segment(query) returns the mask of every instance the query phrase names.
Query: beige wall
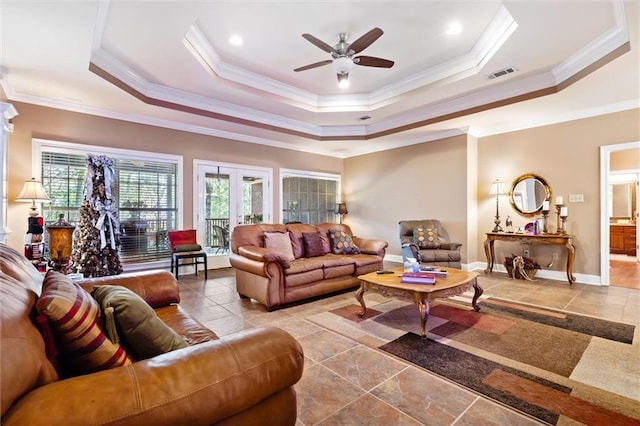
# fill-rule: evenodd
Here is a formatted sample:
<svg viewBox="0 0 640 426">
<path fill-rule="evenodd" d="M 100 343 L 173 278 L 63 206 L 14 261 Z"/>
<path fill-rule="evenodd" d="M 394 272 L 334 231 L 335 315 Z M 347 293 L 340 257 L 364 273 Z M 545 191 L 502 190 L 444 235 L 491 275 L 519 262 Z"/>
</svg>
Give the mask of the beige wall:
<svg viewBox="0 0 640 426">
<path fill-rule="evenodd" d="M 345 221 L 361 236 L 383 239 L 389 242 L 388 254 L 401 256 L 397 222 L 404 220 L 437 218 L 443 221 L 451 238 L 455 241 L 461 242 L 468 250 L 467 231 L 467 212 L 469 208 L 467 194 L 467 135 L 458 136 L 397 149 L 350 158 L 344 161 L 344 179 L 343 192 L 349 211 Z M 468 261 L 466 248 L 463 252 L 463 264 Z"/>
<path fill-rule="evenodd" d="M 13 103 L 19 114 L 14 120 L 15 130 L 9 137 L 8 156 L 8 226 L 12 230 L 7 243 L 16 249 L 22 246 L 29 208 L 28 204 L 14 202 L 24 182 L 32 176 L 31 163 L 32 137 L 97 146 L 96 153 L 103 146 L 152 152 L 182 155 L 184 167 L 184 227 L 192 227 L 193 209 L 193 189 L 192 180 L 194 159 L 216 161 L 273 168 L 274 183 L 273 201 L 275 221 L 279 221 L 279 168 L 307 170 L 338 174 L 342 174 L 342 159 L 252 144 L 166 129 L 20 103 Z"/>
<path fill-rule="evenodd" d="M 476 139 L 472 137 L 460 136 L 342 160 L 334 158 L 216 138 L 23 104 L 14 103 L 19 115 L 15 120 L 15 131 L 9 138 L 8 196 L 9 200 L 9 226 L 13 231 L 8 244 L 21 247 L 29 205 L 13 202 L 24 181 L 31 177 L 31 138 L 39 138 L 181 155 L 184 159 L 184 226 L 191 226 L 193 201 L 191 181 L 193 158 L 274 168 L 274 204 L 275 221 L 279 221 L 279 167 L 343 174 L 343 194 L 349 210 L 345 220 L 358 236 L 384 239 L 389 242 L 388 254 L 401 255 L 397 231 L 398 221 L 404 219 L 437 218 L 444 222 L 452 238 L 463 243 L 463 263 L 485 262 L 483 246 L 484 234 L 492 229 L 495 212 L 495 199 L 487 195 L 492 181 L 498 178 L 509 184 L 518 176 L 525 173 L 536 173 L 546 178 L 554 195 L 562 195 L 567 201 L 569 194 L 584 194 L 585 203 L 569 203 L 568 231 L 576 236 L 577 255 L 574 272 L 599 276 L 600 242 L 599 146 L 640 141 L 639 109 Z M 511 215 L 515 225 L 524 225 L 530 218 L 517 215 L 506 198 L 500 201 L 501 220 Z M 532 254 L 542 263 L 550 262 L 552 247 L 535 247 Z M 522 248 L 496 242 L 498 260 Z M 562 270 L 564 253 L 552 268 Z M 555 229 L 555 215 L 549 221 Z"/>
<path fill-rule="evenodd" d="M 552 210 L 554 197 L 562 195 L 569 210 L 568 232 L 575 235 L 576 255 L 574 272 L 586 274 L 600 275 L 600 146 L 640 141 L 640 121 L 638 109 L 618 113 L 487 137 L 479 139 L 478 173 L 479 189 L 479 213 L 478 232 L 482 233 L 491 229 L 496 200 L 482 197 L 488 190 L 489 183 L 497 178 L 510 182 L 523 173 L 535 173 L 546 179 L 552 190 Z M 525 224 L 530 218 L 519 215 L 505 198 L 500 203 L 502 220 L 508 215 L 512 217 L 516 226 Z M 553 247 L 538 246 L 532 249 L 532 254 L 541 264 L 551 262 Z M 496 243 L 496 255 L 500 261 L 511 252 L 521 252 L 520 247 Z M 584 203 L 568 203 L 569 194 L 584 194 Z M 562 270 L 567 257 L 562 253 L 559 263 L 555 263 L 552 269 Z M 555 213 L 549 217 L 555 231 Z"/>
<path fill-rule="evenodd" d="M 640 170 L 640 149 L 630 149 L 632 150 L 615 151 L 610 154 L 610 171 L 635 170 Z"/>
</svg>

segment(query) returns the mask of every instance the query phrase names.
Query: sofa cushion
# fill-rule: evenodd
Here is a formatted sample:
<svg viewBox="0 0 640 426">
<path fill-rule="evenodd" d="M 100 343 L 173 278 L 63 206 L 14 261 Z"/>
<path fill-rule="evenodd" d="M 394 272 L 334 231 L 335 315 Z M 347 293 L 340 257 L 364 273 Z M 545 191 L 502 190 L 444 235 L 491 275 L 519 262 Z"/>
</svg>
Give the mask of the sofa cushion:
<svg viewBox="0 0 640 426">
<path fill-rule="evenodd" d="M 106 327 L 107 334 L 112 341 L 117 342 L 119 337 L 123 341 L 124 345 L 140 359 L 146 359 L 157 355 L 188 346 L 184 339 L 159 319 L 153 308 L 146 303 L 139 295 L 122 286 L 96 286 L 91 294 L 101 305 L 103 312 L 110 312 L 109 307 L 114 311 L 104 316 L 108 317 L 112 315 L 115 325 L 115 330 L 110 327 Z"/>
<path fill-rule="evenodd" d="M 319 232 L 309 233 L 304 232 L 303 236 L 305 255 L 307 257 L 316 257 L 321 256 L 325 254 L 322 241 L 321 236 Z"/>
<path fill-rule="evenodd" d="M 265 247 L 272 249 L 282 254 L 287 260 L 292 261 L 295 259 L 292 248 L 291 242 L 288 230 L 286 233 L 274 232 L 264 232 L 265 243 Z"/>
<path fill-rule="evenodd" d="M 99 327 L 98 323 L 101 312 L 99 305 L 90 294 L 69 279 L 66 275 L 53 271 L 48 271 L 45 277 L 41 295 L 36 304 L 38 312 L 47 317 L 55 335 L 57 348 L 62 362 L 73 373 L 82 374 L 131 364 L 131 360 L 122 347 L 110 341 Z"/>
<path fill-rule="evenodd" d="M 413 241 L 419 248 L 424 249 L 436 249 L 440 247 L 440 240 L 437 228 L 415 228 L 413 231 Z"/>
<path fill-rule="evenodd" d="M 356 254 L 360 253 L 360 249 L 358 247 L 353 241 L 352 239 L 345 231 L 333 228 L 329 230 L 329 238 L 331 243 L 332 250 L 334 254 Z"/>
</svg>

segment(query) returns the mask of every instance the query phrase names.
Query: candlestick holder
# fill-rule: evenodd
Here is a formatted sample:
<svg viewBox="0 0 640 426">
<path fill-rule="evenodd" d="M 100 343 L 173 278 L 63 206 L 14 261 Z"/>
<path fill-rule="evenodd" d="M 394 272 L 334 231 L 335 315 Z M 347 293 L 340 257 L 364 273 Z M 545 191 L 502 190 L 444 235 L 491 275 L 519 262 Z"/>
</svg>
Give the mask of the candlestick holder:
<svg viewBox="0 0 640 426">
<path fill-rule="evenodd" d="M 561 220 L 561 234 L 566 235 L 567 233 L 566 227 L 566 223 L 568 216 L 560 216 Z"/>
<path fill-rule="evenodd" d="M 543 228 L 542 232 L 545 234 L 549 233 L 548 232 L 548 218 L 549 212 L 548 210 L 544 210 L 542 211 L 543 219 Z"/>
<path fill-rule="evenodd" d="M 565 206 L 562 204 L 557 204 L 555 205 L 556 211 L 557 220 L 556 229 L 556 234 L 562 234 L 561 215 L 560 217 L 561 208 Z"/>
</svg>

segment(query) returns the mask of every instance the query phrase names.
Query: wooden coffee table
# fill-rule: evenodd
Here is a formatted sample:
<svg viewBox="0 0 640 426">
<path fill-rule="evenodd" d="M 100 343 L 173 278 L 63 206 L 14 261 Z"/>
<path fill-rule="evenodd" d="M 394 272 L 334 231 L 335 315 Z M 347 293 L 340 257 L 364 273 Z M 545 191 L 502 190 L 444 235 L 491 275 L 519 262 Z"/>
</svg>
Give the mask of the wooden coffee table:
<svg viewBox="0 0 640 426">
<path fill-rule="evenodd" d="M 402 267 L 391 269 L 394 274 L 379 274 L 372 272 L 358 277 L 361 283 L 355 294 L 356 299 L 361 305 L 363 309 L 359 314 L 360 318 L 364 316 L 367 310 L 363 296 L 366 291 L 373 291 L 383 295 L 412 301 L 418 305 L 421 323 L 421 337 L 426 338 L 426 323 L 429 313 L 429 303 L 438 298 L 445 298 L 461 294 L 473 287 L 475 291 L 472 301 L 473 310 L 479 311 L 481 307 L 477 304 L 478 298 L 483 294 L 483 289 L 478 285 L 477 280 L 478 273 L 459 270 L 459 269 L 441 267 L 437 269 L 447 270 L 447 278 L 436 278 L 436 283 L 432 285 L 426 284 L 413 284 L 401 283 Z"/>
</svg>

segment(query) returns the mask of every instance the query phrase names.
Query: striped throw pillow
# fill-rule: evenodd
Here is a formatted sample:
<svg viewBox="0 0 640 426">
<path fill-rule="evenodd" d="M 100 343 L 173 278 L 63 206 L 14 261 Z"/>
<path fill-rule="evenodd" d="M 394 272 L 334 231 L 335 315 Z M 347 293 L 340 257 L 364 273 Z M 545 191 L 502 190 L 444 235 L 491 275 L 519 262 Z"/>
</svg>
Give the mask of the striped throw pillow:
<svg viewBox="0 0 640 426">
<path fill-rule="evenodd" d="M 99 326 L 101 312 L 99 304 L 92 297 L 89 293 L 73 282 L 66 276 L 58 272 L 50 271 L 46 274 L 43 284 L 41 295 L 37 302 L 36 306 L 39 313 L 47 317 L 53 331 L 60 359 L 70 372 L 74 374 L 83 374 L 131 364 L 131 359 L 120 345 L 112 343 L 103 332 Z"/>
</svg>

